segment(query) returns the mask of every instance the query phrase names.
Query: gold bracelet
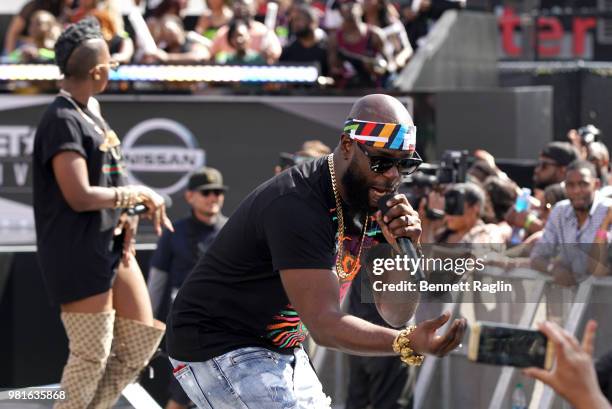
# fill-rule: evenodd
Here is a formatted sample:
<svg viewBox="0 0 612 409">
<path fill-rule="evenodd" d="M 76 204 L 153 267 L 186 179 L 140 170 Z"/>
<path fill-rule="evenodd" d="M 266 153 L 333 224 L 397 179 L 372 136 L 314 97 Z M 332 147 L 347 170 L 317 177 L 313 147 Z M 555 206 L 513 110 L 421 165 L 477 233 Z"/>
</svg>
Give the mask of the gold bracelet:
<svg viewBox="0 0 612 409">
<path fill-rule="evenodd" d="M 116 187 L 117 196 L 115 204 L 115 208 L 119 208 L 123 209 L 135 206 L 134 205 L 136 200 L 136 194 L 128 187 Z"/>
<path fill-rule="evenodd" d="M 418 327 L 411 325 L 404 329 L 398 334 L 393 343 L 393 351 L 400 355 L 401 361 L 411 366 L 418 366 L 422 365 L 425 357 L 422 355 L 415 352 L 410 346 L 410 342 L 409 335 Z"/>
<path fill-rule="evenodd" d="M 123 208 L 127 208 L 128 192 L 126 188 L 125 187 L 121 187 L 123 188 L 120 188 L 121 196 L 120 207 Z"/>
<path fill-rule="evenodd" d="M 120 207 L 120 200 L 121 196 L 120 193 L 119 188 L 115 187 L 111 187 L 111 188 L 113 191 L 115 196 L 114 199 L 114 207 L 115 209 Z"/>
<path fill-rule="evenodd" d="M 128 193 L 127 203 L 126 207 L 129 208 L 133 208 L 136 204 L 137 200 L 137 196 L 135 191 L 134 190 L 130 188 L 126 188 L 126 189 Z"/>
</svg>

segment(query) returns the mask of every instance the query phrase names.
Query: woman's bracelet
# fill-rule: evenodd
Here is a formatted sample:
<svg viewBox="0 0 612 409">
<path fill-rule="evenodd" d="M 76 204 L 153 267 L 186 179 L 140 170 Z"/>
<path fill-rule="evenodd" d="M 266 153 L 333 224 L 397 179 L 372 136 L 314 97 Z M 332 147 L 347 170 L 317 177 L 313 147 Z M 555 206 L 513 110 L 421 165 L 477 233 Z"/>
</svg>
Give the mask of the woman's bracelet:
<svg viewBox="0 0 612 409">
<path fill-rule="evenodd" d="M 137 204 L 138 196 L 137 192 L 132 187 L 128 186 L 124 186 L 120 187 L 112 187 L 115 192 L 115 201 L 114 208 L 122 208 L 122 209 L 134 207 Z"/>
<path fill-rule="evenodd" d="M 116 187 L 111 187 L 114 193 L 114 204 L 113 208 L 120 208 L 121 200 L 121 195 L 119 189 Z"/>
</svg>

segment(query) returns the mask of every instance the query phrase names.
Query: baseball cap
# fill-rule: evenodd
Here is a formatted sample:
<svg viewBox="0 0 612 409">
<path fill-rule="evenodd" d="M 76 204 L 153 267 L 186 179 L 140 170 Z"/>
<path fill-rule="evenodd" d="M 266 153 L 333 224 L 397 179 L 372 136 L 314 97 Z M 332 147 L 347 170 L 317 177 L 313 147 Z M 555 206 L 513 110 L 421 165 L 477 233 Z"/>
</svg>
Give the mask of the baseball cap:
<svg viewBox="0 0 612 409">
<path fill-rule="evenodd" d="M 216 169 L 209 167 L 204 167 L 192 173 L 188 181 L 188 190 L 192 191 L 201 190 L 221 190 L 225 191 L 229 188 L 223 184 L 223 179 L 221 173 Z"/>
<path fill-rule="evenodd" d="M 558 165 L 562 166 L 566 166 L 578 158 L 578 152 L 570 143 L 566 142 L 560 142 L 551 142 L 542 150 L 541 155 L 542 156 L 549 158 L 555 161 Z"/>
</svg>

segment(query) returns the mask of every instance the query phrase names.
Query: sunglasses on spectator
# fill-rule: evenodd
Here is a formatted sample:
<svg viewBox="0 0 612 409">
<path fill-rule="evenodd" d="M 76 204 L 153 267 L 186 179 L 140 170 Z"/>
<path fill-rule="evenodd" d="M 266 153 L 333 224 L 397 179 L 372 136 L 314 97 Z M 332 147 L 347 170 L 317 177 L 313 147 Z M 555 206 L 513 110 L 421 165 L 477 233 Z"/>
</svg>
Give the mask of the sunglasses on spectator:
<svg viewBox="0 0 612 409">
<path fill-rule="evenodd" d="M 561 166 L 555 162 L 551 161 L 540 161 L 536 164 L 536 168 L 540 168 L 545 169 L 549 166 L 557 166 L 555 167 Z"/>
<path fill-rule="evenodd" d="M 416 151 L 413 152 L 413 156 L 409 158 L 393 158 L 382 156 L 377 156 L 373 155 L 367 151 L 363 144 L 357 142 L 356 143 L 359 148 L 369 160 L 371 170 L 376 173 L 384 173 L 393 167 L 397 167 L 400 173 L 405 174 L 411 174 L 415 172 L 421 164 L 422 160 Z"/>
<path fill-rule="evenodd" d="M 224 192 L 224 191 L 220 189 L 208 189 L 206 190 L 200 190 L 200 192 L 203 196 L 207 197 L 211 194 L 214 194 L 215 196 L 219 196 L 225 193 Z"/>
</svg>

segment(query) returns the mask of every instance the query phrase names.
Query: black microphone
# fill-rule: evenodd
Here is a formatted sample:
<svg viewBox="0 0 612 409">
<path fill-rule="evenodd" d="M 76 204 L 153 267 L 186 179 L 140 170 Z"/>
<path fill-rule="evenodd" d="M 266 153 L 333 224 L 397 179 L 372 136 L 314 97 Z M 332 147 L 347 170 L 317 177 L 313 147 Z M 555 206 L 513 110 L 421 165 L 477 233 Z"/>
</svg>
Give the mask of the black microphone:
<svg viewBox="0 0 612 409">
<path fill-rule="evenodd" d="M 418 259 L 420 258 L 417 253 L 415 248 L 412 242 L 409 238 L 405 237 L 397 237 L 396 241 L 400 250 L 401 254 L 406 256 L 412 259 Z M 382 197 L 378 200 L 378 207 L 381 211 L 383 216 L 388 212 L 389 208 L 387 205 L 387 202 L 394 197 L 394 194 L 389 194 Z M 413 277 L 413 281 L 418 283 L 427 279 L 424 274 L 420 268 L 416 268 Z"/>
</svg>

